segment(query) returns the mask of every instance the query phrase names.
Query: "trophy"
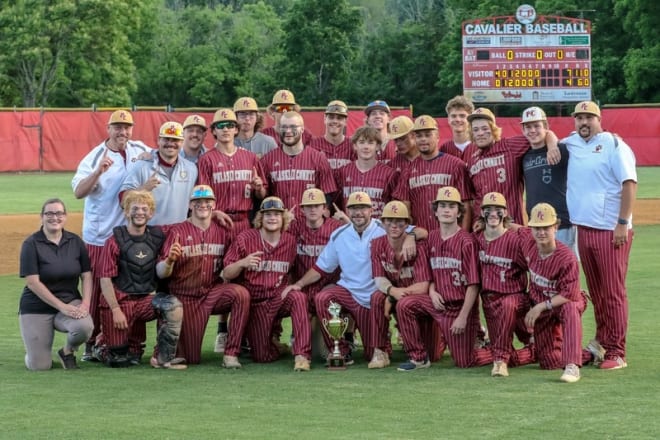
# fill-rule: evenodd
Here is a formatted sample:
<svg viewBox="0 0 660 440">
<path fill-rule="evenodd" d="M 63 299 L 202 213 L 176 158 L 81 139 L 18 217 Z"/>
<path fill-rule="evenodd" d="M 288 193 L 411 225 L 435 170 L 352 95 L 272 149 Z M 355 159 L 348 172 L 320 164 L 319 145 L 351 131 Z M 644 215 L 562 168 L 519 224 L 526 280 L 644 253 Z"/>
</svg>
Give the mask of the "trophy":
<svg viewBox="0 0 660 440">
<path fill-rule="evenodd" d="M 343 320 L 340 316 L 341 306 L 334 302 L 330 302 L 328 310 L 331 316 L 330 320 L 323 318 L 322 322 L 324 330 L 334 342 L 334 350 L 327 356 L 328 366 L 328 370 L 345 370 L 346 368 L 344 359 L 339 349 L 339 341 L 343 336 L 348 327 L 349 320 L 346 316 Z"/>
</svg>

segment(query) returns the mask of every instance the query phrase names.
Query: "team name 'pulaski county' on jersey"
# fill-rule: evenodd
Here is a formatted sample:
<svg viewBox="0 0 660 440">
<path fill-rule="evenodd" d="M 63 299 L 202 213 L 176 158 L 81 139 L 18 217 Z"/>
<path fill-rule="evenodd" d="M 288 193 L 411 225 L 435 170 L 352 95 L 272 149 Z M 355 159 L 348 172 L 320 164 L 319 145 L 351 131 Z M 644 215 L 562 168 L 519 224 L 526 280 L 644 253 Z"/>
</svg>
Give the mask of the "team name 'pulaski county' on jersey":
<svg viewBox="0 0 660 440">
<path fill-rule="evenodd" d="M 511 269 L 513 260 L 509 258 L 505 258 L 486 254 L 483 250 L 479 252 L 479 257 L 481 262 L 483 263 L 496 265 L 503 268 L 507 269 Z"/>
<path fill-rule="evenodd" d="M 404 280 L 409 279 L 413 279 L 414 275 L 413 266 L 404 266 L 399 269 L 393 264 L 389 262 L 383 261 L 381 259 L 381 264 L 383 268 L 386 272 L 398 277 L 399 279 Z"/>
<path fill-rule="evenodd" d="M 271 178 L 275 181 L 314 181 L 316 170 L 288 169 L 286 170 L 274 170 L 270 172 Z"/>
<path fill-rule="evenodd" d="M 452 176 L 447 174 L 424 174 L 416 177 L 412 177 L 408 180 L 410 189 L 417 188 L 422 186 L 433 185 L 447 186 L 451 185 L 452 181 Z"/>
<path fill-rule="evenodd" d="M 493 157 L 489 157 L 478 160 L 475 164 L 470 167 L 470 175 L 474 175 L 478 173 L 482 170 L 487 168 L 498 167 L 502 167 L 505 163 L 505 156 L 503 155 Z"/>
<path fill-rule="evenodd" d="M 321 253 L 325 247 L 325 245 L 306 245 L 298 242 L 297 249 L 297 255 L 306 256 L 318 257 Z"/>
<path fill-rule="evenodd" d="M 430 265 L 433 270 L 440 269 L 456 269 L 461 270 L 462 266 L 462 261 L 458 259 L 454 258 L 446 257 L 434 257 L 430 259 Z"/>
<path fill-rule="evenodd" d="M 229 170 L 227 171 L 213 172 L 213 181 L 216 183 L 220 183 L 240 181 L 249 181 L 253 178 L 253 174 L 252 170 Z"/>
<path fill-rule="evenodd" d="M 271 272 L 281 273 L 285 274 L 289 272 L 290 263 L 285 261 L 262 260 L 256 269 L 252 268 L 248 268 L 247 270 L 260 272 L 264 271 Z"/>
<path fill-rule="evenodd" d="M 536 273 L 530 268 L 529 270 L 530 274 L 530 282 L 540 287 L 544 295 L 548 297 L 554 297 L 557 293 L 556 286 L 557 288 L 557 280 L 551 280 Z"/>
<path fill-rule="evenodd" d="M 182 255 L 190 257 L 205 255 L 211 255 L 220 256 L 224 255 L 225 248 L 225 244 L 203 243 L 188 245 L 182 246 Z"/>
</svg>

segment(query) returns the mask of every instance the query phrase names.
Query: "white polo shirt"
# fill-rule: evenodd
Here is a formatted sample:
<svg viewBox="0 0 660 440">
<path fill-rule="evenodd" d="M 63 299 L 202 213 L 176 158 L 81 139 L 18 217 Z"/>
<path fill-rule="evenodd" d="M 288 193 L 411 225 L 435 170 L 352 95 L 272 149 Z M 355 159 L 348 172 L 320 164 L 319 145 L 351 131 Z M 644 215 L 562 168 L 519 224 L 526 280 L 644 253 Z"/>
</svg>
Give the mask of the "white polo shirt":
<svg viewBox="0 0 660 440">
<path fill-rule="evenodd" d="M 621 204 L 622 184 L 629 179 L 637 182 L 635 155 L 626 143 L 607 132 L 598 133 L 587 142 L 574 131 L 570 136 L 560 141 L 567 145 L 569 152 L 567 195 L 567 202 L 571 223 L 603 230 L 614 230 L 617 224 Z M 632 216 L 629 220 L 629 228 L 632 227 Z"/>
<path fill-rule="evenodd" d="M 72 180 L 72 187 L 74 191 L 81 181 L 95 171 L 106 150 L 108 151 L 107 156 L 113 160 L 113 165 L 99 177 L 97 184 L 84 200 L 84 213 L 82 231 L 82 237 L 84 242 L 91 245 L 102 246 L 112 233 L 112 227 L 125 224 L 125 220 L 118 197 L 120 187 L 125 177 L 137 161 L 140 154 L 152 149 L 140 141 L 129 141 L 126 147 L 126 162 L 121 154 L 108 149 L 104 141 L 93 149 L 82 159 Z"/>
</svg>

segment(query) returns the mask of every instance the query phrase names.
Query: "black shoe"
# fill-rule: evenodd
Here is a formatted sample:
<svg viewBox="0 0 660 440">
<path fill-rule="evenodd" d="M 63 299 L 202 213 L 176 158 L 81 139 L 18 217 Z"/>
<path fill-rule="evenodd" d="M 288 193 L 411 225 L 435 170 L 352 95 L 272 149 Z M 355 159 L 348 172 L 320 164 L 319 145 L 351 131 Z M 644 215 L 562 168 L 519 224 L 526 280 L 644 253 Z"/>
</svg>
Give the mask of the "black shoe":
<svg viewBox="0 0 660 440">
<path fill-rule="evenodd" d="M 64 354 L 63 348 L 58 351 L 58 357 L 62 366 L 64 370 L 73 369 L 80 369 L 77 365 L 75 356 L 73 352 L 69 354 Z"/>
<path fill-rule="evenodd" d="M 99 362 L 99 360 L 96 356 L 94 352 L 94 345 L 88 343 L 86 344 L 85 345 L 85 350 L 82 356 L 81 357 L 81 361 L 84 362 Z"/>
</svg>

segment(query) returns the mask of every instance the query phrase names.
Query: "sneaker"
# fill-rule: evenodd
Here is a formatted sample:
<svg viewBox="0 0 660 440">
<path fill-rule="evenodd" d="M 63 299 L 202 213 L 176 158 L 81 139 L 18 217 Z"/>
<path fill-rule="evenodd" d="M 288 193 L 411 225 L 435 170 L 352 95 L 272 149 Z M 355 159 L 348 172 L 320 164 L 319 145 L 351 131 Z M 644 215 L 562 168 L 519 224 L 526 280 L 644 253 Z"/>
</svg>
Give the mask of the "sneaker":
<svg viewBox="0 0 660 440">
<path fill-rule="evenodd" d="M 182 370 L 187 369 L 187 365 L 184 363 L 186 362 L 184 358 L 177 357 L 169 361 L 161 364 L 155 356 L 150 359 L 150 363 L 153 368 L 160 369 L 165 369 Z"/>
<path fill-rule="evenodd" d="M 586 349 L 592 354 L 593 358 L 593 362 L 594 366 L 599 366 L 603 363 L 606 351 L 597 340 L 593 339 L 588 343 Z"/>
<path fill-rule="evenodd" d="M 222 366 L 225 368 L 230 369 L 239 369 L 243 367 L 239 361 L 237 356 L 225 355 L 223 358 Z"/>
<path fill-rule="evenodd" d="M 404 363 L 400 364 L 397 370 L 400 371 L 410 371 L 418 369 L 430 368 L 431 364 L 428 358 L 421 361 L 416 361 L 411 359 Z"/>
<path fill-rule="evenodd" d="M 305 357 L 301 355 L 296 355 L 295 358 L 294 371 L 309 371 L 311 368 L 310 361 Z"/>
<path fill-rule="evenodd" d="M 352 352 L 348 352 L 344 357 L 345 366 L 349 366 L 354 364 L 355 362 L 352 356 Z"/>
<path fill-rule="evenodd" d="M 494 377 L 507 377 L 509 376 L 507 364 L 503 361 L 495 361 L 491 372 L 491 376 Z"/>
<path fill-rule="evenodd" d="M 214 351 L 216 353 L 224 353 L 225 348 L 227 340 L 228 334 L 227 332 L 221 332 L 217 334 L 215 342 Z"/>
<path fill-rule="evenodd" d="M 560 380 L 567 383 L 572 383 L 576 382 L 580 380 L 580 371 L 579 367 L 575 364 L 568 364 L 565 368 Z"/>
<path fill-rule="evenodd" d="M 615 357 L 617 358 L 609 359 L 605 359 L 600 365 L 600 369 L 611 370 L 622 369 L 627 367 L 627 363 L 624 359 L 620 357 Z"/>
<path fill-rule="evenodd" d="M 75 355 L 73 352 L 68 354 L 64 354 L 63 348 L 58 351 L 58 357 L 63 369 L 67 370 L 70 369 L 80 369 L 77 365 Z"/>
<path fill-rule="evenodd" d="M 374 348 L 374 353 L 371 360 L 368 364 L 368 369 L 375 369 L 384 368 L 390 365 L 389 355 L 378 348 Z"/>
</svg>

